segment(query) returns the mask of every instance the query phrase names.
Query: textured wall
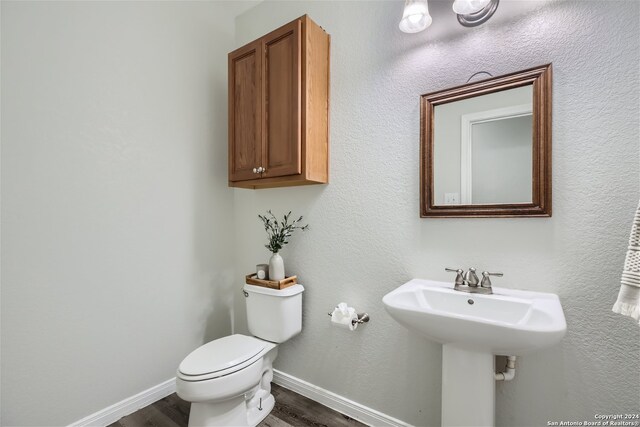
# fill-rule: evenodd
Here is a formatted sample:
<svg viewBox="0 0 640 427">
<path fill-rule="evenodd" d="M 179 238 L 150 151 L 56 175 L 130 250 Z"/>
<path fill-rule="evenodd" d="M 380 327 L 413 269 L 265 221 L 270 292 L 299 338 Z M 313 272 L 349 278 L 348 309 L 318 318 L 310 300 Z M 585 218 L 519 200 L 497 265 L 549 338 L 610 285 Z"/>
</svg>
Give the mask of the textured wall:
<svg viewBox="0 0 640 427">
<path fill-rule="evenodd" d="M 435 30 L 408 36 L 396 30 L 402 2 L 264 2 L 236 19 L 237 47 L 306 12 L 332 35 L 331 117 L 331 181 L 329 185 L 254 191 L 234 189 L 236 228 L 236 273 L 248 272 L 269 257 L 257 214 L 269 208 L 280 212 L 291 209 L 306 216 L 312 229 L 296 238 L 283 252 L 288 271 L 298 273 L 307 290 L 304 296 L 304 328 L 302 334 L 283 345 L 275 367 L 295 376 L 418 426 L 440 424 L 441 346 L 415 336 L 395 323 L 383 310 L 381 296 L 413 277 L 453 280 L 442 268 L 475 266 L 505 272 L 495 285 L 558 293 L 568 321 L 568 334 L 559 346 L 519 359 L 516 380 L 497 387 L 497 424 L 504 426 L 546 425 L 547 420 L 593 420 L 594 413 L 640 412 L 640 331 L 632 320 L 612 313 L 633 213 L 639 197 L 639 4 L 635 2 L 552 2 L 510 20 L 507 16 L 471 30 L 458 27 L 448 6 L 431 3 Z M 419 94 L 464 83 L 471 74 L 482 69 L 498 75 L 550 62 L 554 65 L 553 136 L 554 216 L 550 219 L 419 219 L 418 208 Z M 331 327 L 326 312 L 342 300 L 370 313 L 373 321 L 353 333 Z M 236 298 L 237 320 L 243 322 L 243 300 Z M 455 31 L 442 33 L 447 21 Z"/>
<path fill-rule="evenodd" d="M 228 334 L 231 328 L 232 255 L 229 251 L 232 193 L 226 186 L 226 54 L 233 45 L 233 3 L 47 2 L 2 2 L 2 425 L 65 425 L 173 377 L 181 358 L 204 341 Z"/>
</svg>

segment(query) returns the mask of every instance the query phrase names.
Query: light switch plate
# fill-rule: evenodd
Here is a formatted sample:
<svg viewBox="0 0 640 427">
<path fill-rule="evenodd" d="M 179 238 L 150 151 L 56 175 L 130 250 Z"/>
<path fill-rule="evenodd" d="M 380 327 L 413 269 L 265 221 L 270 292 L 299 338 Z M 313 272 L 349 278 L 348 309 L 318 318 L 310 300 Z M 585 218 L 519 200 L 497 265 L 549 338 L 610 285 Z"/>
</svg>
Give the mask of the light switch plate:
<svg viewBox="0 0 640 427">
<path fill-rule="evenodd" d="M 445 193 L 444 197 L 444 201 L 445 205 L 456 205 L 460 203 L 460 198 L 459 193 Z"/>
</svg>

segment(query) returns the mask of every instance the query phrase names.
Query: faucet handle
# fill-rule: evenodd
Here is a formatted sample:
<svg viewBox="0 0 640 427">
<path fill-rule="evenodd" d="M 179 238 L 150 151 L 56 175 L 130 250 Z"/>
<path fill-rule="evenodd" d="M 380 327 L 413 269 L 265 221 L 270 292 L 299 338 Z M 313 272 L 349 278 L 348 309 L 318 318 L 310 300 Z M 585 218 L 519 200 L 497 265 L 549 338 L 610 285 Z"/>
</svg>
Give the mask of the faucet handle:
<svg viewBox="0 0 640 427">
<path fill-rule="evenodd" d="M 449 268 L 445 268 L 445 271 L 449 272 L 453 272 L 457 273 L 457 275 L 455 281 L 455 285 L 459 286 L 463 285 L 464 281 L 463 276 L 463 270 L 459 268 L 457 269 Z"/>
<path fill-rule="evenodd" d="M 482 277 L 481 287 L 486 288 L 491 288 L 492 286 L 490 279 L 490 276 L 501 277 L 503 277 L 503 273 L 500 272 L 492 273 L 485 271 L 482 273 L 483 279 Z"/>
</svg>

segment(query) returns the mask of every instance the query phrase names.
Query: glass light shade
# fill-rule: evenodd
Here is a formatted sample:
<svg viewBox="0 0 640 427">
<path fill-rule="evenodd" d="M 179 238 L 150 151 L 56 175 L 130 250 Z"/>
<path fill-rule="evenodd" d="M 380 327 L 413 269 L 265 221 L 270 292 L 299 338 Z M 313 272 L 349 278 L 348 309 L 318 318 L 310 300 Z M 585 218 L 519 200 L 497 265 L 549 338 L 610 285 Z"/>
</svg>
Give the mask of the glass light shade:
<svg viewBox="0 0 640 427">
<path fill-rule="evenodd" d="M 453 9 L 456 14 L 465 15 L 472 14 L 477 12 L 485 8 L 492 0 L 455 0 L 453 4 Z"/>
<path fill-rule="evenodd" d="M 399 24 L 400 30 L 406 33 L 416 33 L 424 30 L 431 25 L 432 19 L 429 14 L 427 0 L 406 0 L 402 19 Z"/>
</svg>

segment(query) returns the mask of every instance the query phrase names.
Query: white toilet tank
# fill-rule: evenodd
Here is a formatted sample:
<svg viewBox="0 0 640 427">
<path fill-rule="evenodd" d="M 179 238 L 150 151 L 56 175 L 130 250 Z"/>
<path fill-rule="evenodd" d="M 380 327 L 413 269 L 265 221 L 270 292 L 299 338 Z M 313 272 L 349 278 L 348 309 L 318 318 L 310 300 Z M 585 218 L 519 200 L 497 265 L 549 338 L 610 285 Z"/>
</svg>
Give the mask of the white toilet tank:
<svg viewBox="0 0 640 427">
<path fill-rule="evenodd" d="M 280 290 L 245 284 L 244 288 L 249 332 L 254 336 L 275 343 L 282 343 L 301 332 L 302 326 L 302 294 L 304 287 L 299 284 Z"/>
</svg>

